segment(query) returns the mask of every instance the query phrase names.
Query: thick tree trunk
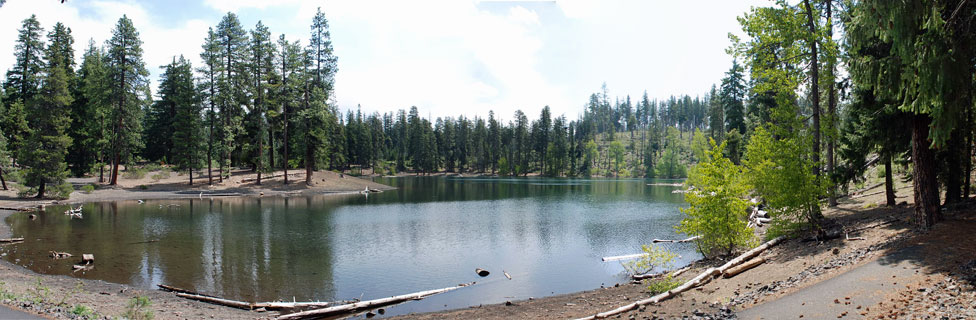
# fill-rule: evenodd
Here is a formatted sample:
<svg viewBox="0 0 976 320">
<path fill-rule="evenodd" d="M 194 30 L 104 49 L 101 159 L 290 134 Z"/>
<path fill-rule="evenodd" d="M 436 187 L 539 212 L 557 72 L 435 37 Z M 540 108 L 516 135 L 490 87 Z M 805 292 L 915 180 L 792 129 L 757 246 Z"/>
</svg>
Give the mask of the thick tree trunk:
<svg viewBox="0 0 976 320">
<path fill-rule="evenodd" d="M 821 143 L 820 110 L 819 73 L 817 41 L 809 41 L 811 61 L 810 72 L 811 93 L 810 94 L 812 107 L 813 131 L 813 149 L 812 158 L 815 165 L 814 172 L 818 177 L 820 174 L 820 147 Z M 814 23 L 813 9 L 808 0 L 804 0 L 804 4 L 807 12 L 807 23 L 811 38 L 816 39 L 817 29 Z"/>
<path fill-rule="evenodd" d="M 3 175 L 3 170 L 1 166 L 0 168 L 0 184 L 2 184 L 3 191 L 4 190 L 8 190 L 8 188 L 6 184 L 5 179 Z"/>
<path fill-rule="evenodd" d="M 896 197 L 894 189 L 894 184 L 892 170 L 892 157 L 890 154 L 885 156 L 886 157 L 885 166 L 885 181 L 886 203 L 887 206 L 896 206 Z"/>
<path fill-rule="evenodd" d="M 43 180 L 39 185 L 38 193 L 35 197 L 39 199 L 44 198 L 45 193 L 46 189 L 46 184 Z"/>
<path fill-rule="evenodd" d="M 973 135 L 972 128 L 971 109 L 966 107 L 966 125 L 964 126 L 966 135 L 965 140 L 966 140 L 964 150 L 965 154 L 964 163 L 965 161 L 964 199 L 968 199 L 970 194 L 970 187 L 971 181 L 973 148 L 972 135 Z"/>
<path fill-rule="evenodd" d="M 913 219 L 916 228 L 922 230 L 929 230 L 936 222 L 941 220 L 938 184 L 936 169 L 935 152 L 929 146 L 929 128 L 931 121 L 928 115 L 915 114 L 912 121 L 912 144 L 913 180 L 915 207 Z"/>
<path fill-rule="evenodd" d="M 827 146 L 827 168 L 828 176 L 831 177 L 831 183 L 829 191 L 828 205 L 832 207 L 837 206 L 836 186 L 833 180 L 833 176 L 835 168 L 835 153 L 837 116 L 836 112 L 835 63 L 835 57 L 828 60 L 828 68 L 830 73 L 828 97 L 828 114 L 829 120 Z M 832 8 L 832 0 L 828 0 L 826 4 L 827 34 L 830 41 L 833 41 Z"/>
<path fill-rule="evenodd" d="M 955 203 L 960 200 L 962 193 L 962 183 L 964 180 L 961 172 L 963 168 L 961 158 L 963 138 L 960 135 L 960 130 L 955 130 L 950 135 L 945 152 L 947 174 L 945 178 L 945 204 Z"/>
</svg>

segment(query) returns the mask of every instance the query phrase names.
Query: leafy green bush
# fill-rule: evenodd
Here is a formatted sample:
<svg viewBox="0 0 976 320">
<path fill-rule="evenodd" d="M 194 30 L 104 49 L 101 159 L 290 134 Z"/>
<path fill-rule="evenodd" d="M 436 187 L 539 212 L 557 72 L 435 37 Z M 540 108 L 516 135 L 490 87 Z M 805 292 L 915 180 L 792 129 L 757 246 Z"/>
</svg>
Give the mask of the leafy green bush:
<svg viewBox="0 0 976 320">
<path fill-rule="evenodd" d="M 89 185 L 84 185 L 81 189 L 84 193 L 89 194 L 93 192 L 97 188 L 96 185 L 92 184 L 87 184 Z"/>
<path fill-rule="evenodd" d="M 651 295 L 655 295 L 675 288 L 682 284 L 681 280 L 673 278 L 670 273 L 659 279 L 654 279 L 647 281 L 648 286 L 647 289 Z"/>
<path fill-rule="evenodd" d="M 695 190 L 684 195 L 690 206 L 681 210 L 686 216 L 676 228 L 680 232 L 694 236 L 702 236 L 696 242 L 699 252 L 706 256 L 718 253 L 731 254 L 736 247 L 749 245 L 753 237 L 752 231 L 748 228 L 746 212 L 748 201 L 744 199 L 749 189 L 741 170 L 722 154 L 727 144 L 717 145 L 711 140 L 712 149 L 704 152 L 702 161 L 692 167 L 690 176 L 686 183 Z"/>
<path fill-rule="evenodd" d="M 663 153 L 656 167 L 656 177 L 658 178 L 669 179 L 684 178 L 687 174 L 685 166 L 680 161 L 678 152 L 673 148 L 668 148 Z"/>
<path fill-rule="evenodd" d="M 169 178 L 170 176 L 170 172 L 171 171 L 163 169 L 156 173 L 151 176 L 151 177 L 155 183 L 163 179 Z"/>
<path fill-rule="evenodd" d="M 149 188 L 148 186 L 144 185 L 140 185 L 137 187 L 141 190 L 148 190 Z"/>
<path fill-rule="evenodd" d="M 747 146 L 744 164 L 747 169 L 746 179 L 754 188 L 757 194 L 764 199 L 769 208 L 768 212 L 772 220 L 772 225 L 766 237 L 773 237 L 795 231 L 805 225 L 816 224 L 821 216 L 819 197 L 825 195 L 827 188 L 813 172 L 816 164 L 806 155 L 810 144 L 804 138 L 785 135 L 775 137 L 768 131 L 760 127 L 756 130 Z"/>
<path fill-rule="evenodd" d="M 132 320 L 150 320 L 154 318 L 153 310 L 148 310 L 151 303 L 148 297 L 139 296 L 131 299 L 128 304 L 125 313 L 123 313 L 123 317 Z"/>
<path fill-rule="evenodd" d="M 60 184 L 52 187 L 51 190 L 44 196 L 49 196 L 56 199 L 67 199 L 71 196 L 69 195 L 74 191 L 74 187 L 68 182 L 64 182 Z"/>
<path fill-rule="evenodd" d="M 642 250 L 645 254 L 639 259 L 621 263 L 627 270 L 634 274 L 642 274 L 650 272 L 655 269 L 668 269 L 673 267 L 673 261 L 678 255 L 668 250 L 655 245 L 642 245 Z"/>
</svg>

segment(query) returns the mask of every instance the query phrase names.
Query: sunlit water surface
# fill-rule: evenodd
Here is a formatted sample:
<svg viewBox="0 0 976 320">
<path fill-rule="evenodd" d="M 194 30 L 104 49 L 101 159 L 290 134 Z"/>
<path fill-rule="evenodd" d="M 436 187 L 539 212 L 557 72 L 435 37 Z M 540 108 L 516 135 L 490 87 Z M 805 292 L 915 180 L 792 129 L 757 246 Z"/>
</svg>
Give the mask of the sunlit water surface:
<svg viewBox="0 0 976 320">
<path fill-rule="evenodd" d="M 371 299 L 479 281 L 477 285 L 390 308 L 385 315 L 442 310 L 593 289 L 628 281 L 619 262 L 602 262 L 600 257 L 636 253 L 654 238 L 679 238 L 674 229 L 681 216 L 678 208 L 684 206 L 682 195 L 671 193 L 677 187 L 648 185 L 652 180 L 412 177 L 375 179 L 399 189 L 378 194 L 328 195 L 305 197 L 224 198 L 91 203 L 84 205 L 84 219 L 71 219 L 62 213 L 67 207 L 52 207 L 32 221 L 23 213 L 7 218 L 15 236 L 25 236 L 26 242 L 0 247 L 4 258 L 42 274 L 64 274 L 149 288 L 164 284 L 244 301 Z M 74 259 L 56 261 L 48 256 L 51 251 L 94 254 L 97 262 L 93 271 L 71 273 Z M 677 267 L 698 258 L 692 244 L 663 244 L 680 255 Z M 486 279 L 476 276 L 475 267 L 493 272 Z M 513 277 L 509 280 L 502 275 L 503 270 Z"/>
</svg>

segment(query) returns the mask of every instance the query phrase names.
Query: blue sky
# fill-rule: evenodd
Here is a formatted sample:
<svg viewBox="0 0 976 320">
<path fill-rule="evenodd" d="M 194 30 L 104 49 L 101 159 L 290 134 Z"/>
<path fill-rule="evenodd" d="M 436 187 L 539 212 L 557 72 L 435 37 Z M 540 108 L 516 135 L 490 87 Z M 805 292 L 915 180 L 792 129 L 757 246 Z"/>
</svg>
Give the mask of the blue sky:
<svg viewBox="0 0 976 320">
<path fill-rule="evenodd" d="M 519 108 L 533 118 L 544 105 L 550 105 L 554 114 L 574 119 L 582 111 L 590 93 L 597 92 L 605 81 L 612 96 L 639 98 L 645 89 L 652 99 L 681 94 L 700 95 L 717 83 L 732 62 L 725 52 L 728 32 L 740 34 L 736 18 L 752 7 L 772 4 L 767 0 L 729 1 L 626 1 L 620 0 L 598 1 L 567 0 L 545 1 L 401 1 L 199 0 L 132 1 L 128 0 L 69 0 L 63 4 L 54 0 L 9 0 L 0 10 L 0 70 L 6 70 L 14 63 L 13 48 L 20 22 L 34 12 L 47 31 L 59 20 L 72 28 L 76 41 L 76 57 L 79 61 L 90 37 L 100 45 L 108 38 L 115 22 L 125 13 L 133 20 L 144 42 L 144 57 L 155 86 L 160 67 L 181 53 L 199 66 L 200 48 L 208 27 L 215 26 L 226 12 L 235 12 L 248 30 L 260 20 L 276 35 L 284 33 L 289 39 L 307 41 L 312 16 L 320 6 L 330 23 L 334 47 L 339 59 L 335 100 L 344 111 L 361 105 L 364 111 L 391 111 L 416 105 L 425 114 L 435 116 L 486 116 L 490 108 L 506 120 Z"/>
</svg>

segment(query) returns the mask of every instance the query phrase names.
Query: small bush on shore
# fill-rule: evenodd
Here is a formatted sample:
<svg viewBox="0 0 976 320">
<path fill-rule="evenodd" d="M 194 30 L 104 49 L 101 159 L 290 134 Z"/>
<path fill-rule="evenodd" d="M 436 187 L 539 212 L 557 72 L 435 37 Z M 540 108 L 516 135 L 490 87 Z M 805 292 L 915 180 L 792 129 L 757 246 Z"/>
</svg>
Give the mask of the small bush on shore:
<svg viewBox="0 0 976 320">
<path fill-rule="evenodd" d="M 74 191 L 74 187 L 69 183 L 65 182 L 61 184 L 53 187 L 49 194 L 53 198 L 63 200 L 69 198 L 71 193 Z"/>
<path fill-rule="evenodd" d="M 126 179 L 141 179 L 145 177 L 145 175 L 150 171 L 145 168 L 132 168 L 125 171 L 122 176 Z"/>
<path fill-rule="evenodd" d="M 150 320 L 154 318 L 153 311 L 148 309 L 151 304 L 151 302 L 148 297 L 141 296 L 137 296 L 130 300 L 123 315 L 126 319 L 135 320 Z"/>
<path fill-rule="evenodd" d="M 672 277 L 671 274 L 668 274 L 663 277 L 658 279 L 654 279 L 647 282 L 648 284 L 647 290 L 653 295 L 659 294 L 675 288 L 682 284 L 682 281 L 678 279 Z"/>
<path fill-rule="evenodd" d="M 81 190 L 85 193 L 88 194 L 92 193 L 97 188 L 96 185 L 92 184 L 88 184 L 88 185 L 83 186 Z"/>
<path fill-rule="evenodd" d="M 96 318 L 93 309 L 84 305 L 77 305 L 72 309 L 71 313 L 83 319 L 92 319 Z"/>
<path fill-rule="evenodd" d="M 685 200 L 691 205 L 686 209 L 680 209 L 686 216 L 676 228 L 680 232 L 694 236 L 702 236 L 696 242 L 699 252 L 706 256 L 714 254 L 731 254 L 736 247 L 749 245 L 753 237 L 752 230 L 746 225 L 748 201 L 744 199 L 749 189 L 741 169 L 723 155 L 727 143 L 717 146 L 713 139 L 711 143 L 712 149 L 705 152 L 702 161 L 692 167 L 687 184 L 694 187 L 695 191 L 686 193 Z"/>
<path fill-rule="evenodd" d="M 668 250 L 655 245 L 642 245 L 642 250 L 645 254 L 641 258 L 631 261 L 622 263 L 625 269 L 634 274 L 642 274 L 650 272 L 656 269 L 669 269 L 673 267 L 673 261 L 678 255 Z"/>
</svg>

